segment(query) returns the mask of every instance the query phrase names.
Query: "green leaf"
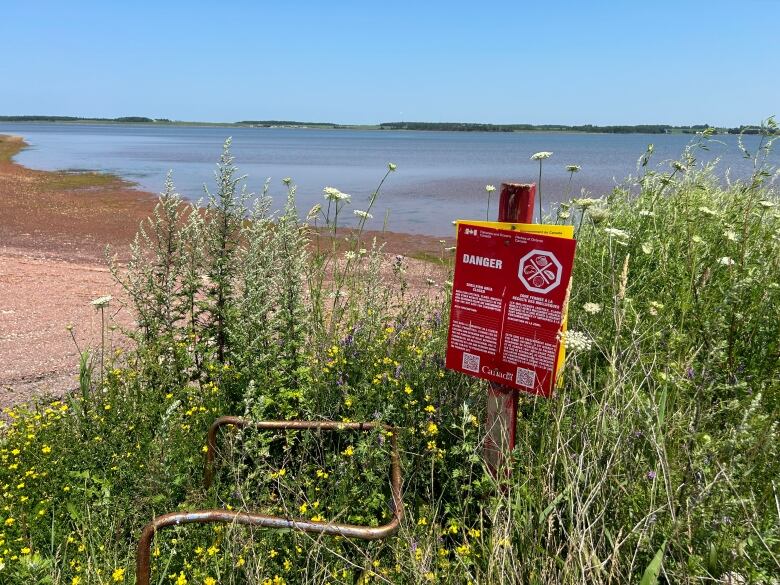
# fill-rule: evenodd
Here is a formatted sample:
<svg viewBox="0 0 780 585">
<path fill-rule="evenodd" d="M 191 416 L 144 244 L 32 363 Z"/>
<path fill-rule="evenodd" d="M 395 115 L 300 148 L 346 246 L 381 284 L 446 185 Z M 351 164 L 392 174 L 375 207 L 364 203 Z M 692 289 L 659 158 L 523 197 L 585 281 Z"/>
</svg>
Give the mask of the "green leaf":
<svg viewBox="0 0 780 585">
<path fill-rule="evenodd" d="M 639 585 L 657 585 L 660 571 L 664 555 L 666 543 L 667 541 L 665 540 L 650 563 L 645 570 Z"/>
</svg>

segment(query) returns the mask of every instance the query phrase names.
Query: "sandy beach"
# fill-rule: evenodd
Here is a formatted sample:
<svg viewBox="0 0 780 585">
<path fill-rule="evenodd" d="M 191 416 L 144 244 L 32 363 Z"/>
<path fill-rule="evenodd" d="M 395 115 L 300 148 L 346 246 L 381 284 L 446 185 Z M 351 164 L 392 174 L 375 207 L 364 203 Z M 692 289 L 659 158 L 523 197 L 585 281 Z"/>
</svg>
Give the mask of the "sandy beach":
<svg viewBox="0 0 780 585">
<path fill-rule="evenodd" d="M 26 146 L 21 138 L 0 135 L 0 407 L 27 401 L 44 395 L 60 395 L 78 387 L 78 348 L 96 347 L 100 334 L 99 316 L 89 303 L 93 298 L 109 294 L 121 299 L 121 291 L 110 276 L 105 258 L 106 246 L 110 245 L 120 258 L 126 257 L 129 245 L 141 221 L 148 217 L 156 202 L 156 195 L 136 189 L 131 183 L 104 174 L 35 171 L 14 163 L 13 156 Z M 383 233 L 374 235 L 386 242 L 386 252 L 414 257 L 439 257 L 442 246 L 438 238 L 408 234 Z M 422 282 L 434 266 L 429 263 L 410 259 L 412 279 Z M 132 325 L 132 315 L 117 302 L 111 306 L 110 315 L 120 326 Z"/>
</svg>

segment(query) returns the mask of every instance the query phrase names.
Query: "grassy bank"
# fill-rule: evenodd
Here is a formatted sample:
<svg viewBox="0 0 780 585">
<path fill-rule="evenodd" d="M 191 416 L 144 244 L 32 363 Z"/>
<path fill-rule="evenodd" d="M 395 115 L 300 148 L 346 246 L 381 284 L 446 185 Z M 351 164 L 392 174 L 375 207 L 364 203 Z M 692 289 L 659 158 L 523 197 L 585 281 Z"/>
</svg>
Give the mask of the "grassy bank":
<svg viewBox="0 0 780 585">
<path fill-rule="evenodd" d="M 395 426 L 402 453 L 406 514 L 398 536 L 375 543 L 231 526 L 182 527 L 157 534 L 153 548 L 153 583 L 468 583 L 526 583 L 727 582 L 728 578 L 768 583 L 780 570 L 778 488 L 780 473 L 780 314 L 780 215 L 771 173 L 758 162 L 752 181 L 722 186 L 711 169 L 698 166 L 694 147 L 671 166 L 655 167 L 648 151 L 637 176 L 602 199 L 577 199 L 558 210 L 556 221 L 576 223 L 578 246 L 570 311 L 569 353 L 563 387 L 549 400 L 523 396 L 511 478 L 498 487 L 485 470 L 482 457 L 485 385 L 443 369 L 449 294 L 445 276 L 432 282 L 429 294 L 410 293 L 404 257 L 388 256 L 359 230 L 337 252 L 310 227 L 332 229 L 350 208 L 334 189 L 304 224 L 298 219 L 292 183 L 285 213 L 271 218 L 264 199 L 252 211 L 253 223 L 244 222 L 244 198 L 228 151 L 219 163 L 217 188 L 205 214 L 181 202 L 170 184 L 153 218 L 142 227 L 127 272 L 116 271 L 138 316 L 132 353 L 99 346 L 83 356 L 81 392 L 63 401 L 8 411 L 0 445 L 0 582 L 78 584 L 133 582 L 135 543 L 143 524 L 162 512 L 211 507 L 250 510 L 290 517 L 379 525 L 390 519 L 387 435 L 225 432 L 215 486 L 202 488 L 206 428 L 217 415 L 238 414 L 255 419 L 378 420 Z M 108 317 L 112 301 L 102 300 L 95 309 Z"/>
<path fill-rule="evenodd" d="M 125 188 L 133 184 L 109 173 L 102 173 L 90 171 L 46 171 L 36 172 L 32 171 L 38 180 L 34 187 L 49 191 L 62 191 L 93 188 Z M 8 135 L 0 135 L 0 163 L 12 163 L 13 157 L 28 146 L 22 138 Z"/>
</svg>

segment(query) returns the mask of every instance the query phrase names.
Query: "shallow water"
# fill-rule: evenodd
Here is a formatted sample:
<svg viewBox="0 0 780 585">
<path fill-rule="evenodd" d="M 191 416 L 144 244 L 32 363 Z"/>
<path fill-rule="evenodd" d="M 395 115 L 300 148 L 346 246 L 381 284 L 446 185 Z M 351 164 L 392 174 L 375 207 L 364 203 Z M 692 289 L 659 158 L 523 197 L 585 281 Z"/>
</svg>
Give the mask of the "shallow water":
<svg viewBox="0 0 780 585">
<path fill-rule="evenodd" d="M 424 132 L 258 128 L 68 124 L 30 124 L 0 123 L 0 133 L 22 135 L 31 146 L 14 159 L 27 167 L 44 170 L 85 169 L 112 172 L 137 183 L 144 190 L 155 192 L 162 190 L 166 173 L 172 169 L 178 192 L 194 201 L 204 196 L 203 185 L 214 186 L 213 173 L 224 140 L 232 135 L 235 160 L 251 191 L 260 192 L 267 177 L 272 179 L 270 192 L 277 208 L 285 201 L 281 178 L 292 177 L 296 184 L 299 207 L 303 214 L 316 203 L 323 202 L 322 187 L 333 186 L 353 196 L 345 218 L 353 222 L 352 209 L 364 209 L 371 192 L 376 188 L 390 161 L 398 167 L 385 183 L 368 228 L 381 229 L 387 212 L 387 227 L 393 231 L 439 235 L 453 235 L 452 220 L 466 218 L 484 219 L 486 210 L 485 184 L 538 181 L 538 163 L 528 160 L 531 154 L 544 150 L 555 153 L 544 164 L 542 191 L 545 207 L 566 197 L 569 176 L 564 167 L 573 163 L 583 166 L 572 182 L 571 194 L 577 196 L 583 187 L 596 196 L 603 195 L 629 174 L 636 172 L 636 162 L 651 142 L 655 145 L 654 163 L 669 170 L 668 160 L 677 158 L 693 137 L 688 135 Z M 731 178 L 749 175 L 753 163 L 744 159 L 737 147 L 737 136 L 718 136 L 708 152 L 699 151 L 703 161 L 719 158 L 720 173 L 731 168 Z M 750 150 L 756 146 L 759 137 L 749 136 L 744 139 Z M 491 201 L 491 215 L 495 215 L 497 192 Z M 770 161 L 780 163 L 776 152 Z"/>
</svg>

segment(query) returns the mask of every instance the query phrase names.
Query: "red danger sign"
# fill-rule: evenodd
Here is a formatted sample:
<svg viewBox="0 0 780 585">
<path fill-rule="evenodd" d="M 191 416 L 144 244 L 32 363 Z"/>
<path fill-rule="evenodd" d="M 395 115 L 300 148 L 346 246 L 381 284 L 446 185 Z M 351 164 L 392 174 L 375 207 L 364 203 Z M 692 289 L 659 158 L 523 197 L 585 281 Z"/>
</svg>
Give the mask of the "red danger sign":
<svg viewBox="0 0 780 585">
<path fill-rule="evenodd" d="M 532 393 L 547 396 L 551 394 L 558 365 L 560 335 L 576 243 L 571 239 L 459 223 L 446 364 L 448 368 Z"/>
</svg>

